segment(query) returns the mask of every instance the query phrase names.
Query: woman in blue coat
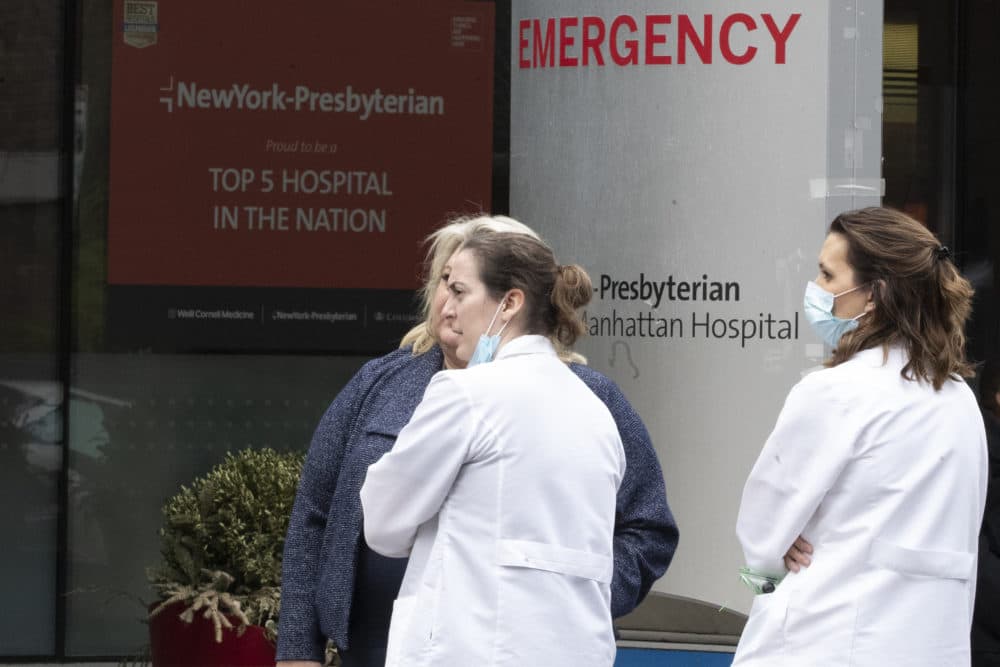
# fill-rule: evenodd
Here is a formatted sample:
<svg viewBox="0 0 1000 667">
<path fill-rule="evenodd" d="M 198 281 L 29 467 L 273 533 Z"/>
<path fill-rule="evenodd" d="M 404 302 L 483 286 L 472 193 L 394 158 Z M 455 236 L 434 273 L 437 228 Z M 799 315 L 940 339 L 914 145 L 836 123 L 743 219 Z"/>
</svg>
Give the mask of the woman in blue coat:
<svg viewBox="0 0 1000 667">
<path fill-rule="evenodd" d="M 405 571 L 406 560 L 383 558 L 369 549 L 362 538 L 362 514 L 359 493 L 368 467 L 391 449 L 399 432 L 409 420 L 435 372 L 465 366 L 455 355 L 457 340 L 439 317 L 447 295 L 443 266 L 460 245 L 479 231 L 516 232 L 537 236 L 529 228 L 509 218 L 483 217 L 453 222 L 432 235 L 427 280 L 423 291 L 425 320 L 405 337 L 399 350 L 366 363 L 331 404 L 315 432 L 304 467 L 286 540 L 277 656 L 280 667 L 295 667 L 294 663 L 322 663 L 327 638 L 337 646 L 345 667 L 383 665 L 392 605 Z M 608 407 L 617 425 L 626 456 L 626 472 L 617 496 L 611 611 L 615 618 L 630 612 L 665 571 L 677 545 L 678 531 L 666 501 L 662 472 L 644 425 L 615 383 L 581 363 L 582 357 L 563 353 L 564 361 Z"/>
</svg>

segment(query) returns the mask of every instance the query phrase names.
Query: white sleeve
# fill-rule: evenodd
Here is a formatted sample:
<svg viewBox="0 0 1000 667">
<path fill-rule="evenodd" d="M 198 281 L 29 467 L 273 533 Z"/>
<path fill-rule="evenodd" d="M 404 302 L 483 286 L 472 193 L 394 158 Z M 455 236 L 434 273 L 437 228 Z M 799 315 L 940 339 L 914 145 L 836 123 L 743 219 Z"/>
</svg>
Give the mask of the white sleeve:
<svg viewBox="0 0 1000 667">
<path fill-rule="evenodd" d="M 435 375 L 408 424 L 402 429 L 392 450 L 368 468 L 367 475 L 360 492 L 364 521 L 364 537 L 370 548 L 386 557 L 405 557 L 409 555 L 419 527 L 438 512 L 449 492 L 463 464 L 468 460 L 470 449 L 478 431 L 478 420 L 473 417 L 469 399 L 460 385 L 446 372 Z"/>
<path fill-rule="evenodd" d="M 806 526 L 850 459 L 855 447 L 856 425 L 852 424 L 845 399 L 829 384 L 807 376 L 792 389 L 744 487 L 736 529 L 749 568 L 762 573 L 780 575 L 785 572 L 783 557 Z"/>
</svg>

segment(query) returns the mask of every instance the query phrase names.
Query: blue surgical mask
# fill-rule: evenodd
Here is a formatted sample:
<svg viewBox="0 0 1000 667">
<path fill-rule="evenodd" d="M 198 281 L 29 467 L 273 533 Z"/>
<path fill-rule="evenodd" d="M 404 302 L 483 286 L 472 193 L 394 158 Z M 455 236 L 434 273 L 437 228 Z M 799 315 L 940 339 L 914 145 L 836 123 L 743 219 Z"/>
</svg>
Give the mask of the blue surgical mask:
<svg viewBox="0 0 1000 667">
<path fill-rule="evenodd" d="M 856 317 L 847 319 L 838 317 L 833 314 L 834 300 L 838 297 L 861 288 L 860 286 L 835 294 L 826 291 L 813 281 L 809 281 L 806 288 L 804 298 L 804 316 L 820 338 L 832 348 L 836 348 L 842 336 L 858 327 L 858 319 L 867 313 L 863 312 Z"/>
<path fill-rule="evenodd" d="M 497 333 L 490 337 L 489 333 L 503 307 L 502 301 L 490 322 L 485 333 L 480 336 L 479 340 L 467 365 L 469 367 L 483 363 L 487 363 L 493 360 L 500 342 L 500 338 L 503 331 L 509 322 L 505 322 Z"/>
</svg>

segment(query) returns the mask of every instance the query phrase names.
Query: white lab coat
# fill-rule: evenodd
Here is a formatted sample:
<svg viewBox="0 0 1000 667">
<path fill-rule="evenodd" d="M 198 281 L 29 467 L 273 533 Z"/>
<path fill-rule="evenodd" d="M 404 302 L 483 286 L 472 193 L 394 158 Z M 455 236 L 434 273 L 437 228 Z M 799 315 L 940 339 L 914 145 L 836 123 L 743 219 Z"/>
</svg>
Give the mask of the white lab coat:
<svg viewBox="0 0 1000 667">
<path fill-rule="evenodd" d="M 387 667 L 609 666 L 614 663 L 615 651 L 610 605 L 616 494 L 625 470 L 625 456 L 615 422 L 604 404 L 560 361 L 548 339 L 529 334 L 506 342 L 492 363 L 436 374 L 408 425 L 401 431 L 393 449 L 369 468 L 361 493 L 365 538 L 370 547 L 385 556 L 410 558 L 390 622 Z"/>
<path fill-rule="evenodd" d="M 904 350 L 892 348 L 886 361 L 881 347 L 861 352 L 843 364 L 808 375 L 793 388 L 745 486 L 736 528 L 749 567 L 761 572 L 784 573 L 782 557 L 800 533 L 815 547 L 811 567 L 787 575 L 773 594 L 756 596 L 734 660 L 734 667 L 872 666 L 945 667 L 970 664 L 969 637 L 974 597 L 978 534 L 985 500 L 987 459 L 984 425 L 973 394 L 963 381 L 949 381 L 937 392 L 927 383 L 904 380 L 899 374 L 907 359 Z"/>
</svg>

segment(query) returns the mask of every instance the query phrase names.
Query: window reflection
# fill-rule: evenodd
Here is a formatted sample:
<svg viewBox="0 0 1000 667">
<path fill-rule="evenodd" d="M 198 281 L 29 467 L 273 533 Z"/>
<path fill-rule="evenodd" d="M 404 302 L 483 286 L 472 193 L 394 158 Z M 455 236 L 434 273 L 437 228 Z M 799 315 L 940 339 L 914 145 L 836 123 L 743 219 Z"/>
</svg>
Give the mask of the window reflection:
<svg viewBox="0 0 1000 667">
<path fill-rule="evenodd" d="M 59 506 L 57 484 L 62 463 L 62 436 L 61 386 L 56 380 L 42 380 L 51 369 L 46 363 L 34 364 L 24 358 L 8 359 L 0 360 L 0 504 L 5 508 L 0 514 L 0 531 L 4 546 L 0 551 L 0 598 L 10 601 L 20 601 L 17 614 L 7 614 L 0 628 L 0 646 L 7 655 L 26 655 L 52 652 L 54 648 L 55 557 Z"/>
<path fill-rule="evenodd" d="M 59 286 L 63 204 L 60 195 L 61 148 L 60 144 L 63 4 L 44 0 L 10 0 L 4 3 L 0 32 L 0 272 L 0 474 L 0 597 L 9 606 L 0 625 L 0 656 L 46 655 L 55 652 L 56 584 L 59 505 L 58 485 L 62 464 L 62 386 L 59 380 Z"/>
<path fill-rule="evenodd" d="M 71 473 L 76 489 L 70 505 L 70 595 L 68 607 L 67 651 L 75 655 L 111 655 L 135 652 L 147 642 L 146 603 L 153 601 L 145 570 L 159 560 L 161 504 L 181 487 L 222 461 L 227 451 L 266 447 L 282 451 L 303 451 L 329 402 L 366 358 L 227 355 L 147 355 L 81 354 L 75 358 L 70 440 Z"/>
</svg>

